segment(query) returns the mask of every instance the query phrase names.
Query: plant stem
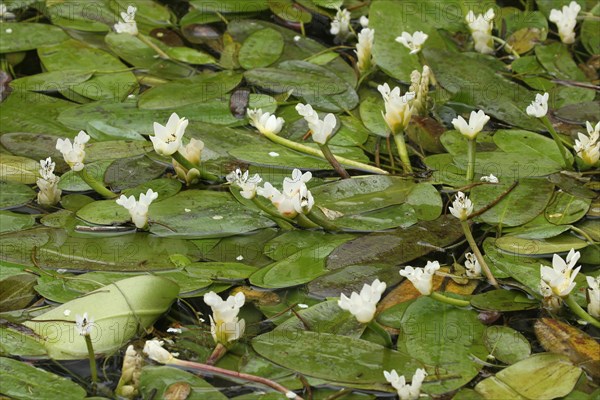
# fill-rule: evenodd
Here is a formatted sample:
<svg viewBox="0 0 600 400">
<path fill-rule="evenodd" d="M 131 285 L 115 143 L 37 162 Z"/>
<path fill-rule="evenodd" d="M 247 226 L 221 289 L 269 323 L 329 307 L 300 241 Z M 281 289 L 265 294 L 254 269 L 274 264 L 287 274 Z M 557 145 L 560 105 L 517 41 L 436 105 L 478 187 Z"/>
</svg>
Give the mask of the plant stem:
<svg viewBox="0 0 600 400">
<path fill-rule="evenodd" d="M 466 300 L 463 300 L 450 297 L 446 296 L 434 291 L 430 295 L 430 297 L 438 301 L 459 307 L 466 307 L 470 306 L 470 302 Z"/>
<path fill-rule="evenodd" d="M 516 59 L 520 58 L 520 55 L 515 51 L 513 47 L 508 44 L 507 42 L 500 38 L 495 36 L 492 36 L 492 39 L 497 42 L 501 44 L 506 50 L 512 54 L 515 58 Z"/>
<path fill-rule="evenodd" d="M 376 333 L 384 339 L 386 347 L 390 348 L 394 347 L 389 333 L 374 319 L 369 322 L 367 326 L 374 332 Z"/>
<path fill-rule="evenodd" d="M 282 216 L 266 206 L 260 202 L 257 197 L 253 197 L 252 202 L 261 210 L 270 216 L 277 224 L 281 229 L 288 230 L 293 230 L 293 224 L 292 226 L 293 221 Z"/>
<path fill-rule="evenodd" d="M 567 151 L 562 142 L 558 134 L 552 125 L 547 116 L 540 117 L 540 119 L 551 135 L 554 140 L 563 159 L 565 169 L 573 169 L 572 168 L 568 160 Z"/>
<path fill-rule="evenodd" d="M 336 232 L 340 230 L 338 226 L 328 220 L 324 218 L 322 218 L 311 210 L 306 216 L 307 216 L 309 220 L 322 227 L 327 231 Z"/>
<path fill-rule="evenodd" d="M 321 226 L 315 223 L 304 214 L 300 213 L 295 217 L 295 221 L 302 227 L 308 229 L 313 229 Z"/>
<path fill-rule="evenodd" d="M 140 40 L 155 51 L 161 59 L 170 60 L 171 58 L 161 49 L 148 38 L 141 34 L 138 34 L 137 37 Z"/>
<path fill-rule="evenodd" d="M 188 170 L 195 169 L 199 171 L 201 179 L 209 181 L 219 181 L 220 179 L 218 176 L 202 170 L 200 166 L 195 165 L 186 158 L 178 151 L 172 155 L 172 158 L 178 163 Z"/>
<path fill-rule="evenodd" d="M 468 160 L 466 176 L 466 181 L 473 181 L 474 175 L 474 171 L 476 156 L 476 139 L 468 139 L 467 154 Z"/>
<path fill-rule="evenodd" d="M 398 153 L 402 162 L 404 171 L 409 174 L 413 173 L 406 145 L 404 138 L 404 132 L 399 132 L 393 135 L 396 145 Z"/>
<path fill-rule="evenodd" d="M 98 181 L 88 174 L 86 167 L 81 170 L 76 172 L 79 177 L 95 191 L 99 194 L 108 199 L 111 199 L 117 197 L 117 195 L 105 187 L 104 184 Z"/>
<path fill-rule="evenodd" d="M 467 221 L 461 221 L 461 225 L 466 238 L 469 244 L 488 280 L 490 284 L 497 288 L 499 288 L 498 284 L 491 272 L 481 253 L 471 232 L 470 227 Z"/>
<path fill-rule="evenodd" d="M 263 133 L 264 136 L 275 143 L 280 144 L 288 148 L 324 159 L 326 159 L 322 151 L 284 138 L 272 133 Z M 352 160 L 339 156 L 334 156 L 340 163 L 362 170 L 377 174 L 388 175 L 388 172 L 379 168 Z"/>
<path fill-rule="evenodd" d="M 319 144 L 320 149 L 327 160 L 332 166 L 340 176 L 343 179 L 348 179 L 351 177 L 348 173 L 335 157 L 331 151 L 326 143 L 324 144 Z"/>
<path fill-rule="evenodd" d="M 171 362 L 166 363 L 166 365 L 174 365 L 198 371 L 241 379 L 262 384 L 272 388 L 282 393 L 287 396 L 289 394 L 293 392 L 274 381 L 258 376 L 232 371 L 225 369 L 205 364 L 197 363 L 173 358 Z M 300 396 L 297 395 L 291 399 L 297 400 L 303 400 Z"/>
<path fill-rule="evenodd" d="M 562 298 L 569 307 L 578 317 L 596 327 L 596 328 L 600 328 L 600 321 L 599 321 L 587 313 L 574 299 L 570 293 L 566 298 Z"/>
<path fill-rule="evenodd" d="M 213 351 L 209 357 L 206 361 L 207 366 L 208 365 L 213 365 L 217 363 L 226 353 L 227 349 L 223 344 L 219 343 L 218 342 L 213 350 Z"/>
<path fill-rule="evenodd" d="M 94 391 L 98 381 L 97 367 L 96 364 L 95 356 L 91 339 L 92 338 L 88 335 L 84 335 L 85 340 L 88 353 L 90 367 L 92 382 L 94 389 Z"/>
</svg>

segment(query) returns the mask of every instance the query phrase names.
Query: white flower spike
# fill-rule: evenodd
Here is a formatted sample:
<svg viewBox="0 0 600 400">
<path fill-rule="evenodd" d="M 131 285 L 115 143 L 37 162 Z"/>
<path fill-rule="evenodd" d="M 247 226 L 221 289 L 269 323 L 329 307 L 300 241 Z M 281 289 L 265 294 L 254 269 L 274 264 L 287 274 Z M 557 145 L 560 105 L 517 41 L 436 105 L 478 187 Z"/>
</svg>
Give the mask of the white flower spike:
<svg viewBox="0 0 600 400">
<path fill-rule="evenodd" d="M 3 3 L 0 3 L 0 21 L 4 21 L 11 20 L 15 18 L 15 14 L 7 10 L 7 6 Z"/>
<path fill-rule="evenodd" d="M 588 135 L 578 132 L 578 139 L 576 139 L 574 149 L 579 157 L 581 158 L 586 165 L 593 166 L 597 164 L 600 158 L 600 122 L 598 122 L 594 128 L 589 121 L 586 124 Z"/>
<path fill-rule="evenodd" d="M 480 179 L 480 181 L 484 182 L 493 183 L 499 183 L 499 179 L 495 176 L 492 174 L 488 175 L 490 176 L 482 176 Z"/>
<path fill-rule="evenodd" d="M 89 336 L 94 325 L 94 319 L 88 317 L 88 313 L 84 312 L 83 316 L 79 315 L 76 315 L 76 329 L 78 333 L 82 336 Z"/>
<path fill-rule="evenodd" d="M 250 177 L 249 174 L 249 170 L 242 173 L 239 168 L 227 175 L 226 178 L 227 182 L 233 185 L 235 185 L 241 189 L 240 193 L 244 198 L 248 199 L 252 199 L 256 196 L 258 185 L 262 180 L 258 173 Z"/>
<path fill-rule="evenodd" d="M 151 340 L 147 340 L 144 345 L 143 352 L 152 360 L 161 364 L 169 364 L 174 360 L 174 356 L 170 352 L 163 348 L 164 342 L 156 339 Z"/>
<path fill-rule="evenodd" d="M 232 341 L 239 339 L 243 335 L 245 328 L 245 323 L 244 319 L 238 320 L 238 314 L 245 301 L 245 296 L 241 291 L 234 296 L 229 296 L 225 302 L 222 298 L 212 291 L 204 295 L 204 302 L 211 307 L 213 314 L 210 318 L 211 324 L 211 333 L 216 343 L 220 343 L 225 345 Z"/>
<path fill-rule="evenodd" d="M 461 115 L 453 119 L 452 123 L 455 129 L 459 131 L 462 135 L 466 137 L 470 140 L 474 140 L 481 131 L 485 125 L 491 118 L 483 112 L 485 111 L 480 110 L 476 112 L 472 111 L 470 115 L 468 125 L 465 119 Z"/>
<path fill-rule="evenodd" d="M 349 11 L 345 9 L 338 9 L 334 18 L 331 23 L 330 33 L 336 36 L 336 40 L 339 42 L 343 42 L 351 35 L 350 26 L 351 15 Z"/>
<path fill-rule="evenodd" d="M 406 266 L 403 270 L 399 271 L 400 275 L 410 280 L 415 288 L 423 295 L 431 295 L 433 288 L 433 276 L 440 267 L 439 261 L 433 261 L 435 262 L 428 261 L 424 268 L 414 268 L 411 266 Z"/>
<path fill-rule="evenodd" d="M 395 370 L 389 371 L 384 371 L 384 375 L 386 379 L 397 391 L 400 400 L 417 400 L 419 397 L 422 384 L 427 374 L 425 370 L 418 368 L 412 378 L 411 384 L 407 384 L 404 376 L 399 376 Z"/>
<path fill-rule="evenodd" d="M 90 140 L 90 136 L 83 131 L 80 131 L 73 141 L 73 143 L 68 139 L 58 139 L 55 148 L 61 152 L 66 163 L 70 166 L 73 171 L 80 171 L 84 168 L 85 150 L 85 144 Z"/>
<path fill-rule="evenodd" d="M 178 150 L 184 158 L 194 165 L 199 165 L 201 160 L 201 156 L 204 145 L 203 141 L 193 138 L 189 142 L 186 146 L 182 145 Z M 200 172 L 196 167 L 188 170 L 174 159 L 172 161 L 178 178 L 185 181 L 187 185 L 195 183 L 200 176 Z"/>
<path fill-rule="evenodd" d="M 36 182 L 39 190 L 37 197 L 38 204 L 43 205 L 55 205 L 60 201 L 62 192 L 58 187 L 58 184 L 60 180 L 54 173 L 55 164 L 49 156 L 46 160 L 40 160 L 40 167 L 39 171 L 40 175 Z"/>
<path fill-rule="evenodd" d="M 116 200 L 116 203 L 122 206 L 128 210 L 131 217 L 132 221 L 138 229 L 146 229 L 148 222 L 148 212 L 149 206 L 154 200 L 158 198 L 158 194 L 151 189 L 148 189 L 146 193 L 141 193 L 139 197 L 139 201 L 136 201 L 133 195 L 128 198 L 125 195 L 121 195 L 120 198 Z"/>
<path fill-rule="evenodd" d="M 482 270 L 480 265 L 475 255 L 469 252 L 465 254 L 466 259 L 465 262 L 466 273 L 467 277 L 472 278 L 480 278 Z"/>
<path fill-rule="evenodd" d="M 363 29 L 364 28 L 368 28 L 369 24 L 369 19 L 368 17 L 363 15 L 359 18 L 359 22 Z"/>
<path fill-rule="evenodd" d="M 386 122 L 393 135 L 406 129 L 410 121 L 412 114 L 412 106 L 411 102 L 415 96 L 415 92 L 408 92 L 401 96 L 400 87 L 395 87 L 392 91 L 387 83 L 378 86 L 378 90 L 381 94 L 384 100 L 385 106 L 385 112 L 383 115 Z"/>
<path fill-rule="evenodd" d="M 358 70 L 363 74 L 367 72 L 372 68 L 373 62 L 372 50 L 374 42 L 374 35 L 375 31 L 374 29 L 364 28 L 358 35 L 358 41 L 356 45 L 357 63 Z"/>
<path fill-rule="evenodd" d="M 153 144 L 155 152 L 163 156 L 170 156 L 177 152 L 182 146 L 182 139 L 189 122 L 186 118 L 180 118 L 176 113 L 172 113 L 165 127 L 164 126 L 154 121 L 154 136 L 149 136 Z"/>
<path fill-rule="evenodd" d="M 400 43 L 406 47 L 411 50 L 409 54 L 416 54 L 421 51 L 421 49 L 428 37 L 428 35 L 421 31 L 417 31 L 412 34 L 406 32 L 402 32 L 401 36 L 395 38 L 396 42 Z"/>
<path fill-rule="evenodd" d="M 540 118 L 544 117 L 547 113 L 548 109 L 548 104 L 549 94 L 545 93 L 542 95 L 537 93 L 535 99 L 526 109 L 527 114 L 533 117 Z"/>
<path fill-rule="evenodd" d="M 576 285 L 574 282 L 575 278 L 581 267 L 574 268 L 580 257 L 580 253 L 576 251 L 572 248 L 564 261 L 558 254 L 554 254 L 552 262 L 552 267 L 541 265 L 540 272 L 541 278 L 551 289 L 555 296 L 566 297 Z"/>
<path fill-rule="evenodd" d="M 581 10 L 581 7 L 576 1 L 572 1 L 568 6 L 563 6 L 562 10 L 552 9 L 550 13 L 549 20 L 557 25 L 561 41 L 566 44 L 571 44 L 575 42 L 575 34 L 574 30 L 577 23 L 577 18 L 578 14 Z"/>
<path fill-rule="evenodd" d="M 474 41 L 474 47 L 476 51 L 485 54 L 489 54 L 494 52 L 492 35 L 493 23 L 495 16 L 494 10 L 490 7 L 485 14 L 480 14 L 476 16 L 472 10 L 467 13 L 466 20 Z"/>
<path fill-rule="evenodd" d="M 119 21 L 114 25 L 114 29 L 116 33 L 123 33 L 135 36 L 138 35 L 138 31 L 137 26 L 135 19 L 135 15 L 137 11 L 137 7 L 131 5 L 127 7 L 127 12 L 121 12 L 120 14 L 123 21 Z"/>
<path fill-rule="evenodd" d="M 281 130 L 285 121 L 282 117 L 277 117 L 273 114 L 267 112 L 263 112 L 262 109 L 247 109 L 247 115 L 250 121 L 250 124 L 256 128 L 260 133 L 265 134 L 272 134 L 277 135 Z"/>
<path fill-rule="evenodd" d="M 307 188 L 306 183 L 313 177 L 310 172 L 303 173 L 298 169 L 294 169 L 292 173 L 292 178 L 285 177 L 283 183 L 283 189 L 281 192 L 272 186 L 269 182 L 265 182 L 264 187 L 257 187 L 257 194 L 270 200 L 282 216 L 289 218 L 295 218 L 300 213 L 308 214 L 314 204 L 313 196 Z"/>
<path fill-rule="evenodd" d="M 376 311 L 376 306 L 386 288 L 386 284 L 377 279 L 370 285 L 364 284 L 360 294 L 352 291 L 350 298 L 349 298 L 342 293 L 338 302 L 339 307 L 352 313 L 360 323 L 369 323 L 373 318 Z"/>
<path fill-rule="evenodd" d="M 305 105 L 300 103 L 296 105 L 297 112 L 304 117 L 308 124 L 309 128 L 312 131 L 311 136 L 314 142 L 324 145 L 332 134 L 334 129 L 337 124 L 337 120 L 334 114 L 330 113 L 325 116 L 323 120 L 319 119 L 318 115 L 312 108 L 310 104 Z"/>
<path fill-rule="evenodd" d="M 592 316 L 596 318 L 600 318 L 600 275 L 595 278 L 590 276 L 586 276 L 586 280 L 589 286 L 588 291 L 588 299 L 589 301 L 587 309 L 588 313 Z"/>
<path fill-rule="evenodd" d="M 473 204 L 469 198 L 462 192 L 459 191 L 456 195 L 455 199 L 453 203 L 453 206 L 449 208 L 451 214 L 457 218 L 462 221 L 466 221 L 468 217 L 472 214 L 473 210 Z"/>
</svg>

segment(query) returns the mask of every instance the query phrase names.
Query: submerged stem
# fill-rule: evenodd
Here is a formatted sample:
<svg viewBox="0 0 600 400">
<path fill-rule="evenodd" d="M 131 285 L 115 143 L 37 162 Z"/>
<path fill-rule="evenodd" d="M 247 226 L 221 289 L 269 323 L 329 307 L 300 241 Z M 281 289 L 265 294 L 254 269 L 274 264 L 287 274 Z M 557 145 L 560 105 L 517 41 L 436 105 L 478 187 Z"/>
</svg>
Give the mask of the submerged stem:
<svg viewBox="0 0 600 400">
<path fill-rule="evenodd" d="M 332 166 L 342 179 L 349 179 L 350 176 L 343 166 L 339 162 L 335 157 L 331 151 L 326 143 L 324 144 L 320 144 L 319 146 L 324 156 L 327 160 Z"/>
</svg>

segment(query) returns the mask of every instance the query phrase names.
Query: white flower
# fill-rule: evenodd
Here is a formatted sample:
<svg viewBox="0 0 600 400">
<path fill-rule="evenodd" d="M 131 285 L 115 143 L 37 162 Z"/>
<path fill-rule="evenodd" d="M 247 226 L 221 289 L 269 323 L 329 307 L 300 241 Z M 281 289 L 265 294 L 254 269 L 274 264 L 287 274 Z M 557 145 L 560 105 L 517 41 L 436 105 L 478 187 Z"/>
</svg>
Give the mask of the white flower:
<svg viewBox="0 0 600 400">
<path fill-rule="evenodd" d="M 115 202 L 128 210 L 132 220 L 136 227 L 140 229 L 146 228 L 148 223 L 148 209 L 150 204 L 158 197 L 158 193 L 154 192 L 152 189 L 148 189 L 146 193 L 141 193 L 137 202 L 132 194 L 129 198 L 122 194 L 119 199 Z"/>
<path fill-rule="evenodd" d="M 144 345 L 143 352 L 151 359 L 156 362 L 163 364 L 168 364 L 173 362 L 174 356 L 168 351 L 162 347 L 165 342 L 154 339 L 152 340 L 147 340 Z"/>
<path fill-rule="evenodd" d="M 59 179 L 53 172 L 56 164 L 54 163 L 49 156 L 46 160 L 40 160 L 40 168 L 39 172 L 41 177 L 37 179 L 36 183 L 40 191 L 38 192 L 37 199 L 39 205 L 55 205 L 60 201 L 62 192 L 58 187 Z"/>
<path fill-rule="evenodd" d="M 422 45 L 424 44 L 428 37 L 428 35 L 421 31 L 417 31 L 412 34 L 406 32 L 402 32 L 401 36 L 395 38 L 395 40 L 411 50 L 409 54 L 414 54 L 418 53 L 421 49 Z"/>
<path fill-rule="evenodd" d="M 300 103 L 296 105 L 297 112 L 304 117 L 308 124 L 313 141 L 320 144 L 325 144 L 332 134 L 337 122 L 335 115 L 330 113 L 325 116 L 323 120 L 319 119 L 318 115 L 312 108 L 310 104 L 305 105 Z"/>
<path fill-rule="evenodd" d="M 230 342 L 238 339 L 243 335 L 245 328 L 245 323 L 244 319 L 238 320 L 238 314 L 245 301 L 245 297 L 243 293 L 239 292 L 234 296 L 229 296 L 227 300 L 223 301 L 220 296 L 212 291 L 204 295 L 204 302 L 211 307 L 213 314 L 210 318 L 211 324 L 211 333 L 216 343 L 226 344 Z"/>
<path fill-rule="evenodd" d="M 285 396 L 287 397 L 285 398 L 291 399 L 295 399 L 297 397 L 296 393 L 292 391 L 287 391 L 289 392 L 286 392 Z"/>
<path fill-rule="evenodd" d="M 600 275 L 595 278 L 588 276 L 586 278 L 589 287 L 588 290 L 588 295 L 589 301 L 587 309 L 588 313 L 592 316 L 596 318 L 600 318 Z"/>
<path fill-rule="evenodd" d="M 87 312 L 84 312 L 83 316 L 79 315 L 76 315 L 76 328 L 78 332 L 81 336 L 89 336 L 91 333 L 92 328 L 94 325 L 94 320 L 93 318 L 89 318 Z"/>
<path fill-rule="evenodd" d="M 243 174 L 239 168 L 226 176 L 226 180 L 231 184 L 233 184 L 237 186 L 241 189 L 240 193 L 244 198 L 248 199 L 252 199 L 256 196 L 258 184 L 263 180 L 258 173 L 249 178 L 249 172 L 247 169 Z"/>
<path fill-rule="evenodd" d="M 526 109 L 527 115 L 535 117 L 540 118 L 544 117 L 547 113 L 548 109 L 548 104 L 549 94 L 545 93 L 542 95 L 537 93 L 535 99 Z"/>
<path fill-rule="evenodd" d="M 462 192 L 459 191 L 456 195 L 455 199 L 453 203 L 453 206 L 449 208 L 451 214 L 460 220 L 464 222 L 473 211 L 473 204 L 469 198 Z"/>
<path fill-rule="evenodd" d="M 142 356 L 135 350 L 133 345 L 129 345 L 126 350 L 123 360 L 120 379 L 117 388 L 117 394 L 123 397 L 132 398 L 137 394 L 140 381 L 142 366 L 143 363 Z"/>
<path fill-rule="evenodd" d="M 369 20 L 368 17 L 363 15 L 359 18 L 359 22 L 363 29 L 364 28 L 368 28 L 369 24 Z"/>
<path fill-rule="evenodd" d="M 80 131 L 74 139 L 72 145 L 70 139 L 58 139 L 55 148 L 61 152 L 66 163 L 75 171 L 80 171 L 84 168 L 85 150 L 85 144 L 90 140 L 90 136 L 83 131 Z"/>
<path fill-rule="evenodd" d="M 588 135 L 578 132 L 578 139 L 576 139 L 574 149 L 579 157 L 588 165 L 593 166 L 597 163 L 600 158 L 600 122 L 598 122 L 594 128 L 590 122 L 586 120 L 586 124 Z"/>
<path fill-rule="evenodd" d="M 472 278 L 477 278 L 481 276 L 482 269 L 475 255 L 469 252 L 465 254 L 466 259 L 465 262 L 466 273 L 467 277 Z"/>
<path fill-rule="evenodd" d="M 435 262 L 428 261 L 424 268 L 414 268 L 411 266 L 406 266 L 403 270 L 399 271 L 400 275 L 410 280 L 415 288 L 423 295 L 430 295 L 433 288 L 433 276 L 440 267 L 439 261 L 433 261 Z"/>
<path fill-rule="evenodd" d="M 270 200 L 281 215 L 288 218 L 292 218 L 296 217 L 298 213 L 309 213 L 314 203 L 313 196 L 307 188 L 306 183 L 313 177 L 310 172 L 303 173 L 298 169 L 294 169 L 292 173 L 292 178 L 284 177 L 282 192 L 272 186 L 269 182 L 265 182 L 264 186 L 257 188 L 257 194 Z"/>
<path fill-rule="evenodd" d="M 360 72 L 363 73 L 367 72 L 371 69 L 373 61 L 372 50 L 373 45 L 374 41 L 374 29 L 364 28 L 358 35 L 358 41 L 356 45 L 357 62 L 357 66 Z"/>
<path fill-rule="evenodd" d="M 153 144 L 155 152 L 163 156 L 171 156 L 182 147 L 182 139 L 189 122 L 186 118 L 180 118 L 176 113 L 172 113 L 165 127 L 164 126 L 154 121 L 154 136 L 149 136 Z"/>
<path fill-rule="evenodd" d="M 347 297 L 342 293 L 338 302 L 339 307 L 348 311 L 355 316 L 358 321 L 362 323 L 369 323 L 373 318 L 376 311 L 376 306 L 386 288 L 386 284 L 377 279 L 370 285 L 364 284 L 360 294 L 352 291 L 350 298 Z"/>
<path fill-rule="evenodd" d="M 256 128 L 260 133 L 265 134 L 278 134 L 281 130 L 285 121 L 282 117 L 277 117 L 273 114 L 267 112 L 263 112 L 262 109 L 247 109 L 247 115 L 250 120 L 250 124 Z"/>
<path fill-rule="evenodd" d="M 480 181 L 484 182 L 495 183 L 499 183 L 499 181 L 497 177 L 492 174 L 488 175 L 490 176 L 482 176 L 480 179 Z"/>
<path fill-rule="evenodd" d="M 199 165 L 201 160 L 201 156 L 204 145 L 203 141 L 193 138 L 189 142 L 186 146 L 182 146 L 178 149 L 179 153 L 194 165 Z M 175 171 L 178 177 L 183 180 L 189 185 L 196 182 L 200 176 L 200 172 L 196 167 L 188 170 L 174 159 L 172 160 Z"/>
<path fill-rule="evenodd" d="M 567 6 L 563 6 L 561 11 L 553 8 L 550 13 L 549 20 L 557 25 L 561 41 L 566 44 L 574 43 L 575 39 L 575 34 L 574 29 L 577 23 L 577 16 L 581 9 L 580 5 L 577 2 L 573 1 Z"/>
<path fill-rule="evenodd" d="M 120 12 L 123 22 L 119 21 L 114 25 L 114 29 L 116 33 L 123 33 L 133 35 L 138 35 L 137 25 L 135 20 L 135 16 L 137 9 L 135 6 L 129 5 L 126 12 Z"/>
<path fill-rule="evenodd" d="M 466 17 L 466 20 L 473 37 L 475 50 L 481 53 L 487 54 L 494 53 L 492 36 L 493 22 L 495 15 L 494 11 L 491 7 L 485 14 L 480 14 L 476 16 L 473 11 L 469 11 Z"/>
<path fill-rule="evenodd" d="M 350 30 L 350 25 L 351 15 L 349 11 L 345 9 L 338 9 L 334 18 L 331 23 L 330 33 L 336 36 L 336 39 L 341 42 L 345 41 L 351 33 Z"/>
<path fill-rule="evenodd" d="M 554 254 L 552 262 L 552 267 L 541 265 L 540 272 L 542 281 L 544 281 L 551 289 L 556 296 L 563 297 L 568 295 L 576 285 L 574 282 L 575 278 L 581 267 L 573 269 L 580 257 L 580 253 L 572 250 L 567 254 L 566 261 L 556 254 Z"/>
<path fill-rule="evenodd" d="M 64 316 L 70 316 L 71 312 L 71 310 L 69 309 L 65 309 L 63 312 Z"/>
<path fill-rule="evenodd" d="M 490 117 L 485 114 L 482 110 L 477 111 L 479 112 L 472 111 L 470 115 L 468 124 L 462 116 L 452 119 L 452 123 L 455 129 L 470 140 L 474 140 L 478 134 L 483 128 L 485 124 L 489 121 Z"/>
<path fill-rule="evenodd" d="M 408 92 L 401 96 L 400 95 L 400 87 L 395 87 L 392 91 L 386 82 L 383 84 L 378 86 L 378 90 L 381 94 L 384 100 L 385 106 L 385 112 L 383 116 L 392 133 L 392 135 L 405 130 L 409 123 L 412 115 L 412 109 L 411 100 L 413 100 L 415 96 L 415 92 Z"/>
<path fill-rule="evenodd" d="M 411 384 L 407 384 L 404 376 L 399 376 L 395 370 L 389 371 L 384 371 L 384 375 L 386 379 L 397 391 L 400 400 L 415 400 L 419 398 L 422 384 L 427 374 L 425 370 L 418 368 L 412 378 Z"/>
<path fill-rule="evenodd" d="M 11 12 L 8 11 L 6 5 L 2 3 L 0 3 L 0 21 L 4 21 L 13 19 L 15 18 L 15 14 Z"/>
</svg>

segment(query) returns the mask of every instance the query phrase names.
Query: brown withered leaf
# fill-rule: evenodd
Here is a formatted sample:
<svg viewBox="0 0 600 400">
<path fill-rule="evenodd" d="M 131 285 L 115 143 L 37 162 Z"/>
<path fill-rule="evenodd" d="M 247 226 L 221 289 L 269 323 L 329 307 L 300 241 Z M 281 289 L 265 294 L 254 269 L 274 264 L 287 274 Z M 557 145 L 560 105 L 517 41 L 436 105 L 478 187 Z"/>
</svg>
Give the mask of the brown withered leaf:
<svg viewBox="0 0 600 400">
<path fill-rule="evenodd" d="M 279 296 L 275 293 L 271 291 L 257 289 L 247 286 L 238 286 L 231 291 L 231 295 L 235 295 L 239 292 L 243 293 L 247 302 L 254 302 L 260 305 L 265 306 L 270 306 L 274 305 L 279 304 L 281 300 Z"/>
<path fill-rule="evenodd" d="M 541 318 L 534 324 L 535 333 L 542 346 L 549 352 L 566 355 L 574 364 L 582 368 L 589 374 L 595 378 L 600 378 L 600 345 L 594 338 L 577 328 L 557 320 L 549 318 Z"/>
<path fill-rule="evenodd" d="M 191 392 L 191 385 L 186 382 L 177 382 L 170 385 L 165 392 L 163 396 L 163 400 L 183 400 L 187 399 Z"/>
</svg>

